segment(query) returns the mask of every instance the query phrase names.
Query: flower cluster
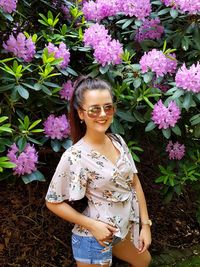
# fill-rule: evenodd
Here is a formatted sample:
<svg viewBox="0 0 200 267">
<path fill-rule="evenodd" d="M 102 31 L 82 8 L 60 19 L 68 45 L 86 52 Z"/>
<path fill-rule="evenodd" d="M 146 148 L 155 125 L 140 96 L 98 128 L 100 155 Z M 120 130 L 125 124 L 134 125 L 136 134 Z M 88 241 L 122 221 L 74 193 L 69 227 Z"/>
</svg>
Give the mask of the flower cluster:
<svg viewBox="0 0 200 267">
<path fill-rule="evenodd" d="M 199 93 L 200 91 L 200 66 L 199 61 L 195 67 L 195 64 L 193 64 L 188 70 L 185 65 L 185 64 L 178 70 L 175 77 L 175 81 L 177 86 L 182 88 L 182 89 L 196 93 Z"/>
<path fill-rule="evenodd" d="M 0 8 L 2 8 L 4 12 L 11 13 L 16 10 L 17 4 L 17 0 L 0 0 Z"/>
<path fill-rule="evenodd" d="M 108 32 L 103 25 L 97 23 L 92 25 L 87 29 L 86 30 L 84 34 L 84 41 L 85 45 L 90 45 L 94 50 L 94 56 L 98 63 L 99 63 L 103 66 L 108 65 L 106 64 L 111 64 L 115 65 L 116 64 L 120 64 L 122 60 L 121 61 L 121 56 L 123 52 L 122 46 L 119 42 L 118 40 L 111 40 L 111 36 L 107 34 L 109 33 Z"/>
<path fill-rule="evenodd" d="M 170 153 L 169 154 L 169 158 L 172 159 L 174 159 L 181 160 L 185 154 L 185 147 L 184 145 L 177 142 L 173 144 L 170 140 L 166 148 L 166 152 Z"/>
<path fill-rule="evenodd" d="M 51 114 L 44 123 L 44 132 L 46 136 L 51 138 L 52 139 L 60 139 L 60 140 L 67 137 L 69 135 L 70 131 L 69 123 L 66 117 L 66 115 L 62 115 L 58 117 L 55 117 L 55 115 Z"/>
<path fill-rule="evenodd" d="M 71 98 L 73 93 L 73 86 L 71 81 L 70 80 L 68 81 L 67 82 L 62 84 L 62 88 L 59 92 L 60 95 L 62 99 L 68 100 L 68 102 Z"/>
<path fill-rule="evenodd" d="M 171 101 L 168 106 L 166 108 L 160 99 L 155 105 L 152 114 L 152 119 L 155 124 L 157 124 L 159 129 L 166 129 L 170 127 L 174 127 L 180 117 L 180 113 L 181 113 L 179 108 L 174 101 Z"/>
<path fill-rule="evenodd" d="M 158 18 L 154 19 L 145 19 L 143 22 L 142 26 L 140 26 L 136 32 L 135 36 L 135 40 L 139 42 L 140 42 L 146 39 L 159 39 L 163 33 L 164 32 L 164 28 L 161 24 L 160 26 L 160 19 Z"/>
<path fill-rule="evenodd" d="M 125 0 L 120 2 L 122 2 L 122 12 L 126 13 L 125 14 L 125 15 L 134 16 L 138 18 L 139 19 L 143 19 L 149 15 L 151 11 L 151 5 L 150 0 Z"/>
<path fill-rule="evenodd" d="M 189 12 L 189 14 L 196 14 L 200 12 L 200 1 L 198 0 L 162 0 L 163 3 L 167 6 L 171 6 L 178 9 L 182 12 Z"/>
<path fill-rule="evenodd" d="M 147 53 L 145 51 L 145 53 L 140 60 L 140 64 L 142 73 L 144 73 L 148 72 L 149 69 L 154 72 L 155 72 L 157 77 L 161 77 L 168 73 L 171 74 L 175 72 L 177 67 L 177 61 L 175 55 L 176 54 L 168 55 L 171 57 L 169 57 L 162 52 L 163 51 L 158 51 L 157 49 L 153 49 Z"/>
<path fill-rule="evenodd" d="M 25 62 L 30 62 L 33 58 L 36 52 L 36 48 L 34 42 L 33 42 L 31 37 L 30 37 L 27 39 L 23 33 L 19 33 L 16 38 L 15 38 L 12 33 L 9 37 L 9 38 L 6 43 L 3 43 L 3 48 L 9 52 L 11 52 L 16 56 L 20 58 L 24 59 Z"/>
<path fill-rule="evenodd" d="M 47 47 L 49 53 L 54 53 L 54 57 L 57 58 L 61 58 L 64 60 L 58 65 L 62 68 L 64 68 L 68 66 L 70 59 L 70 53 L 68 49 L 66 47 L 65 43 L 61 42 L 59 45 L 59 47 L 57 47 L 53 44 L 50 42 Z"/>
<path fill-rule="evenodd" d="M 143 19 L 150 14 L 151 10 L 151 5 L 149 0 L 122 0 L 124 1 L 118 0 L 109 0 L 111 1 L 104 0 L 100 0 L 94 1 L 96 2 L 90 0 L 90 1 L 84 3 L 82 8 L 84 15 L 87 20 L 90 20 L 99 21 L 107 17 L 116 15 L 118 13 L 124 13 L 129 16 L 135 16 L 140 19 Z"/>
<path fill-rule="evenodd" d="M 23 152 L 19 153 L 19 150 L 16 144 L 13 144 L 10 148 L 7 155 L 10 161 L 16 164 L 16 167 L 13 168 L 14 172 L 14 175 L 19 175 L 30 174 L 34 171 L 36 171 L 36 165 L 38 162 L 38 155 L 35 148 L 28 143 L 27 144 Z"/>
</svg>

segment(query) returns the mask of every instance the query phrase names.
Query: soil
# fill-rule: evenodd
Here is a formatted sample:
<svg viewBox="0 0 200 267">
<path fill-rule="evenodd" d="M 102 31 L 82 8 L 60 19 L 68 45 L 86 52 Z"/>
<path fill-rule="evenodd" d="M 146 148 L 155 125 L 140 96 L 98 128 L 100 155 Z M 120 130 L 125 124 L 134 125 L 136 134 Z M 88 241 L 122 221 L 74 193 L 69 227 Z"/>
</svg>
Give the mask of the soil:
<svg viewBox="0 0 200 267">
<path fill-rule="evenodd" d="M 33 182 L 28 185 L 23 184 L 19 178 L 14 185 L 5 181 L 0 182 L 0 203 L 1 207 L 0 214 L 0 267 L 6 267 L 10 266 L 19 267 L 50 267 L 75 267 L 71 251 L 70 238 L 72 225 L 56 216 L 46 209 L 44 198 L 52 175 L 60 155 L 51 155 L 46 160 L 52 162 L 51 167 L 43 167 L 42 171 L 46 176 L 46 182 Z M 195 216 L 195 205 L 193 199 L 194 193 L 188 189 L 183 195 L 176 197 L 168 204 L 164 205 L 157 185 L 153 181 L 154 174 L 149 169 L 146 165 L 146 170 L 140 171 L 140 178 L 145 193 L 150 215 L 153 221 L 152 231 L 153 241 L 150 250 L 153 255 L 159 254 L 166 249 L 174 248 L 179 249 L 192 246 L 196 244 L 200 243 L 200 228 Z M 72 205 L 79 210 L 83 209 L 86 200 L 76 202 Z M 114 260 L 113 266 L 125 266 L 116 259 Z"/>
</svg>

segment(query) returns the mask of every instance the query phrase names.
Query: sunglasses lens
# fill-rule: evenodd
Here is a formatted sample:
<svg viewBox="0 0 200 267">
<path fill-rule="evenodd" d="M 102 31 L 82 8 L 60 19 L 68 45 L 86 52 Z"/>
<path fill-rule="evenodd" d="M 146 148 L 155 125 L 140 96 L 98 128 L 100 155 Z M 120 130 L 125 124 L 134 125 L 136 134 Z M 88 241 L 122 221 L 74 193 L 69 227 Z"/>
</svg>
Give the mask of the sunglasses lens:
<svg viewBox="0 0 200 267">
<path fill-rule="evenodd" d="M 101 112 L 101 108 L 100 106 L 96 106 L 94 107 L 90 107 L 88 111 L 88 116 L 91 118 L 96 118 L 100 116 Z M 104 111 L 106 114 L 106 115 L 110 116 L 114 114 L 115 109 L 113 104 L 107 104 L 109 105 L 104 105 L 103 107 Z"/>
<path fill-rule="evenodd" d="M 101 112 L 101 107 L 99 106 L 95 106 L 97 107 L 90 107 L 88 111 L 88 116 L 92 118 L 95 118 L 99 116 Z"/>
</svg>

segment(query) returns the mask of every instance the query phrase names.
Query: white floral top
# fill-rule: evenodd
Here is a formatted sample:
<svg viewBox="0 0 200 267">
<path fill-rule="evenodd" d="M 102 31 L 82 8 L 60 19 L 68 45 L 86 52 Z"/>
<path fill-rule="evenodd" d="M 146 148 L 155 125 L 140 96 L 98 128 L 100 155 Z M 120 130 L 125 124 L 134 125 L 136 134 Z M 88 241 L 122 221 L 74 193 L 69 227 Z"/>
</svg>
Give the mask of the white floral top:
<svg viewBox="0 0 200 267">
<path fill-rule="evenodd" d="M 134 175 L 137 171 L 134 162 L 126 144 L 120 135 L 116 135 L 120 141 L 115 140 L 110 133 L 110 137 L 114 145 L 120 152 L 120 154 L 117 160 L 114 164 L 103 155 L 96 151 L 82 139 L 65 151 L 62 156 L 51 182 L 45 199 L 49 202 L 58 203 L 67 200 L 72 201 L 81 199 L 86 195 L 88 201 L 88 205 L 83 214 L 90 217 L 110 224 L 118 228 L 119 230 L 115 235 L 123 239 L 127 234 L 131 226 L 131 230 L 135 246 L 138 246 L 139 228 L 139 210 L 137 196 L 132 184 Z M 83 236 L 91 236 L 90 232 L 79 225 L 75 225 L 72 231 L 77 234 Z"/>
</svg>

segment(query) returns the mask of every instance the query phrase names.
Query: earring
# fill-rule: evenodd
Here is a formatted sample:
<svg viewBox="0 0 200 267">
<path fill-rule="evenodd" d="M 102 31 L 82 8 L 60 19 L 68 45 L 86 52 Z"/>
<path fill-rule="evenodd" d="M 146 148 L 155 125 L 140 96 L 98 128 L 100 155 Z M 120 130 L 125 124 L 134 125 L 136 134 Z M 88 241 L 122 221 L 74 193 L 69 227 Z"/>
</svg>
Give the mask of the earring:
<svg viewBox="0 0 200 267">
<path fill-rule="evenodd" d="M 82 125 L 84 121 L 82 120 L 80 120 L 80 122 Z"/>
</svg>

